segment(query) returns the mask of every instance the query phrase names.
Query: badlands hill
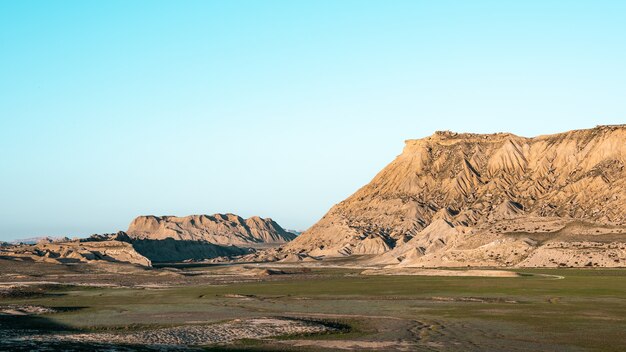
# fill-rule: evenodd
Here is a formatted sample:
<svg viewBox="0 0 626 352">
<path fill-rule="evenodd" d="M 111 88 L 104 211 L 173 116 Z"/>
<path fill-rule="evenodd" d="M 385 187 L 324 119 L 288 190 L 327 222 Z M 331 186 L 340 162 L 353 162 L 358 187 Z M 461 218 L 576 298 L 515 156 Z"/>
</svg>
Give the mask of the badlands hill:
<svg viewBox="0 0 626 352">
<path fill-rule="evenodd" d="M 264 219 L 256 216 L 244 219 L 234 214 L 216 214 L 212 215 L 193 215 L 184 217 L 168 216 L 139 216 L 132 221 L 127 231 L 130 238 L 158 240 L 169 238 L 176 240 L 197 241 L 203 241 L 222 246 L 255 247 L 260 247 L 268 245 L 283 244 L 294 239 L 296 235 L 286 231 L 278 224 L 270 218 Z"/>
<path fill-rule="evenodd" d="M 481 134 L 438 132 L 427 138 L 407 141 L 403 152 L 368 184 L 334 207 L 316 224 L 281 250 L 283 254 L 318 257 L 327 256 L 375 255 L 372 262 L 410 266 L 626 266 L 626 124 L 527 138 L 507 133 Z"/>
<path fill-rule="evenodd" d="M 232 246 L 225 246 L 213 244 L 205 241 L 177 240 L 169 238 L 159 240 L 130 238 L 124 231 L 112 234 L 93 235 L 85 239 L 49 241 L 42 240 L 35 244 L 7 244 L 0 247 L 0 258 L 60 264 L 85 263 L 99 264 L 104 262 L 127 263 L 150 267 L 152 263 L 175 262 L 190 260 L 202 260 L 220 257 L 226 258 L 250 253 L 251 249 Z"/>
<path fill-rule="evenodd" d="M 131 244 L 126 242 L 113 239 L 103 241 L 75 240 L 59 241 L 55 242 L 49 241 L 41 241 L 36 244 L 26 244 L 10 245 L 0 248 L 0 258 L 24 261 L 26 260 L 38 262 L 61 264 L 111 262 L 137 264 L 143 266 L 151 266 L 151 261 L 147 258 L 135 250 Z"/>
<path fill-rule="evenodd" d="M 122 231 L 112 234 L 93 235 L 88 238 L 79 240 L 42 238 L 35 244 L 3 244 L 0 248 L 0 257 L 17 260 L 27 260 L 52 263 L 85 263 L 120 262 L 148 266 L 153 263 L 211 259 L 219 257 L 226 258 L 251 253 L 256 248 L 277 246 L 293 239 L 297 236 L 286 231 L 273 220 L 256 217 L 245 219 L 233 214 L 216 214 L 211 216 L 207 215 L 194 215 L 185 217 L 163 216 L 140 216 L 132 221 L 127 233 Z"/>
</svg>

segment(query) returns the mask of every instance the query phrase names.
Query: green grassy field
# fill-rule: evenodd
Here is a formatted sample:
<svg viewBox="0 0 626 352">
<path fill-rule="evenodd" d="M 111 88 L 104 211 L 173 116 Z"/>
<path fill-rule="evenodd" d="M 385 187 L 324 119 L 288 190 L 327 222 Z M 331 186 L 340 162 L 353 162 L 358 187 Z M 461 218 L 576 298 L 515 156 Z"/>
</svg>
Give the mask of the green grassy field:
<svg viewBox="0 0 626 352">
<path fill-rule="evenodd" d="M 507 278 L 408 276 L 361 276 L 352 271 L 335 269 L 282 280 L 155 289 L 60 287 L 40 296 L 0 299 L 0 304 L 30 304 L 64 308 L 66 311 L 44 316 L 49 322 L 67 328 L 83 330 L 124 330 L 221 321 L 238 318 L 268 316 L 305 317 L 340 323 L 350 327 L 340 333 L 305 337 L 319 340 L 346 339 L 374 341 L 411 340 L 429 350 L 569 350 L 626 351 L 626 270 L 583 270 L 579 269 L 523 270 L 518 272 L 563 276 L 563 279 L 533 275 Z M 249 349 L 289 349 L 288 345 L 267 341 L 244 341 L 232 348 Z"/>
</svg>

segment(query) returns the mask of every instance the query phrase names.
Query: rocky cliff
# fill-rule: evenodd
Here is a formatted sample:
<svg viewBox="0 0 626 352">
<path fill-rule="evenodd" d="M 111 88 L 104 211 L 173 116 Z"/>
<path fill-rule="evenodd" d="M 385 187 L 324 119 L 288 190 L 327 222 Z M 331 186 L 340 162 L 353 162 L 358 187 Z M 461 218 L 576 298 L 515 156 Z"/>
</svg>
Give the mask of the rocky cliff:
<svg viewBox="0 0 626 352">
<path fill-rule="evenodd" d="M 284 248 L 285 252 L 305 253 L 312 256 L 330 256 L 364 254 L 386 254 L 376 259 L 384 262 L 423 265 L 488 265 L 571 266 L 603 263 L 621 265 L 626 264 L 626 255 L 620 251 L 626 238 L 626 132 L 626 125 L 614 126 L 601 126 L 591 129 L 527 138 L 507 133 L 481 134 L 438 132 L 427 138 L 407 141 L 403 152 L 368 184 L 334 207 L 316 224 Z M 577 247 L 594 247 L 589 241 L 605 246 L 618 246 L 611 258 L 596 259 L 569 261 Z M 498 251 L 508 252 L 511 247 L 516 255 L 510 257 Z M 490 253 L 481 246 L 492 246 L 496 252 Z"/>
<path fill-rule="evenodd" d="M 132 238 L 158 240 L 169 238 L 176 240 L 197 241 L 203 241 L 218 245 L 229 246 L 254 247 L 272 244 L 282 244 L 293 240 L 296 235 L 286 231 L 278 224 L 270 218 L 264 219 L 256 216 L 244 219 L 234 214 L 216 214 L 212 215 L 193 215 L 184 217 L 168 216 L 139 216 L 132 221 L 126 233 Z"/>
</svg>

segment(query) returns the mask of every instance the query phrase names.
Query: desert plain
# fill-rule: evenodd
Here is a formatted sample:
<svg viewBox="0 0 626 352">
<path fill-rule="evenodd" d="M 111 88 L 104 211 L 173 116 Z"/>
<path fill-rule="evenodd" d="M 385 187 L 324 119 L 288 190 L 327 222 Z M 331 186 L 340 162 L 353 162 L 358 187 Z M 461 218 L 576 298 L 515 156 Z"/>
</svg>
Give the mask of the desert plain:
<svg viewBox="0 0 626 352">
<path fill-rule="evenodd" d="M 145 269 L 130 265 L 95 266 L 90 264 L 62 266 L 39 263 L 14 263 L 2 260 L 0 303 L 0 347 L 13 351 L 85 350 L 122 351 L 170 351 L 187 350 L 210 351 L 326 351 L 345 350 L 426 351 L 621 351 L 626 349 L 626 269 L 457 269 L 409 271 L 387 275 L 378 268 L 343 267 L 340 262 L 326 266 L 303 264 L 182 264 Z"/>
<path fill-rule="evenodd" d="M 626 351 L 626 125 L 614 125 L 528 138 L 503 133 L 486 135 L 439 132 L 428 138 L 406 141 L 405 150 L 370 182 L 343 201 L 331 207 L 326 215 L 301 235 L 284 229 L 271 218 L 243 218 L 234 214 L 175 216 L 143 215 L 133 219 L 127 230 L 81 238 L 46 238 L 30 243 L 3 243 L 0 247 L 0 349 L 15 351 L 171 351 L 186 350 L 213 351 Z"/>
</svg>

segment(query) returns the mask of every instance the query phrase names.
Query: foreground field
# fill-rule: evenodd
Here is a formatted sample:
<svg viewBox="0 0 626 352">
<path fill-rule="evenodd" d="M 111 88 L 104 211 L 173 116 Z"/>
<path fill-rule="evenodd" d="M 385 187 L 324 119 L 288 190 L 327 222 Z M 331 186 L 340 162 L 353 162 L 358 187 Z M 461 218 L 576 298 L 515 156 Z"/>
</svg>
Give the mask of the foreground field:
<svg viewBox="0 0 626 352">
<path fill-rule="evenodd" d="M 109 287 L 90 286 L 29 284 L 0 297 L 0 305 L 6 312 L 0 316 L 0 349 L 24 350 L 54 348 L 72 349 L 91 348 L 102 350 L 166 350 L 184 347 L 205 350 L 282 350 L 286 351 L 365 350 L 483 351 L 488 350 L 524 351 L 626 351 L 626 269 L 601 269 L 523 270 L 515 277 L 405 276 L 361 275 L 359 269 L 303 268 L 233 268 L 200 266 L 174 270 L 178 274 L 191 279 L 187 282 L 173 280 L 175 286 L 142 285 L 120 285 Z M 154 277 L 168 270 L 160 269 L 142 273 Z M 24 313 L 28 308 L 45 310 L 36 315 Z M 163 273 L 161 281 L 166 285 L 170 276 Z M 246 270 L 258 274 L 246 276 Z"/>
</svg>

